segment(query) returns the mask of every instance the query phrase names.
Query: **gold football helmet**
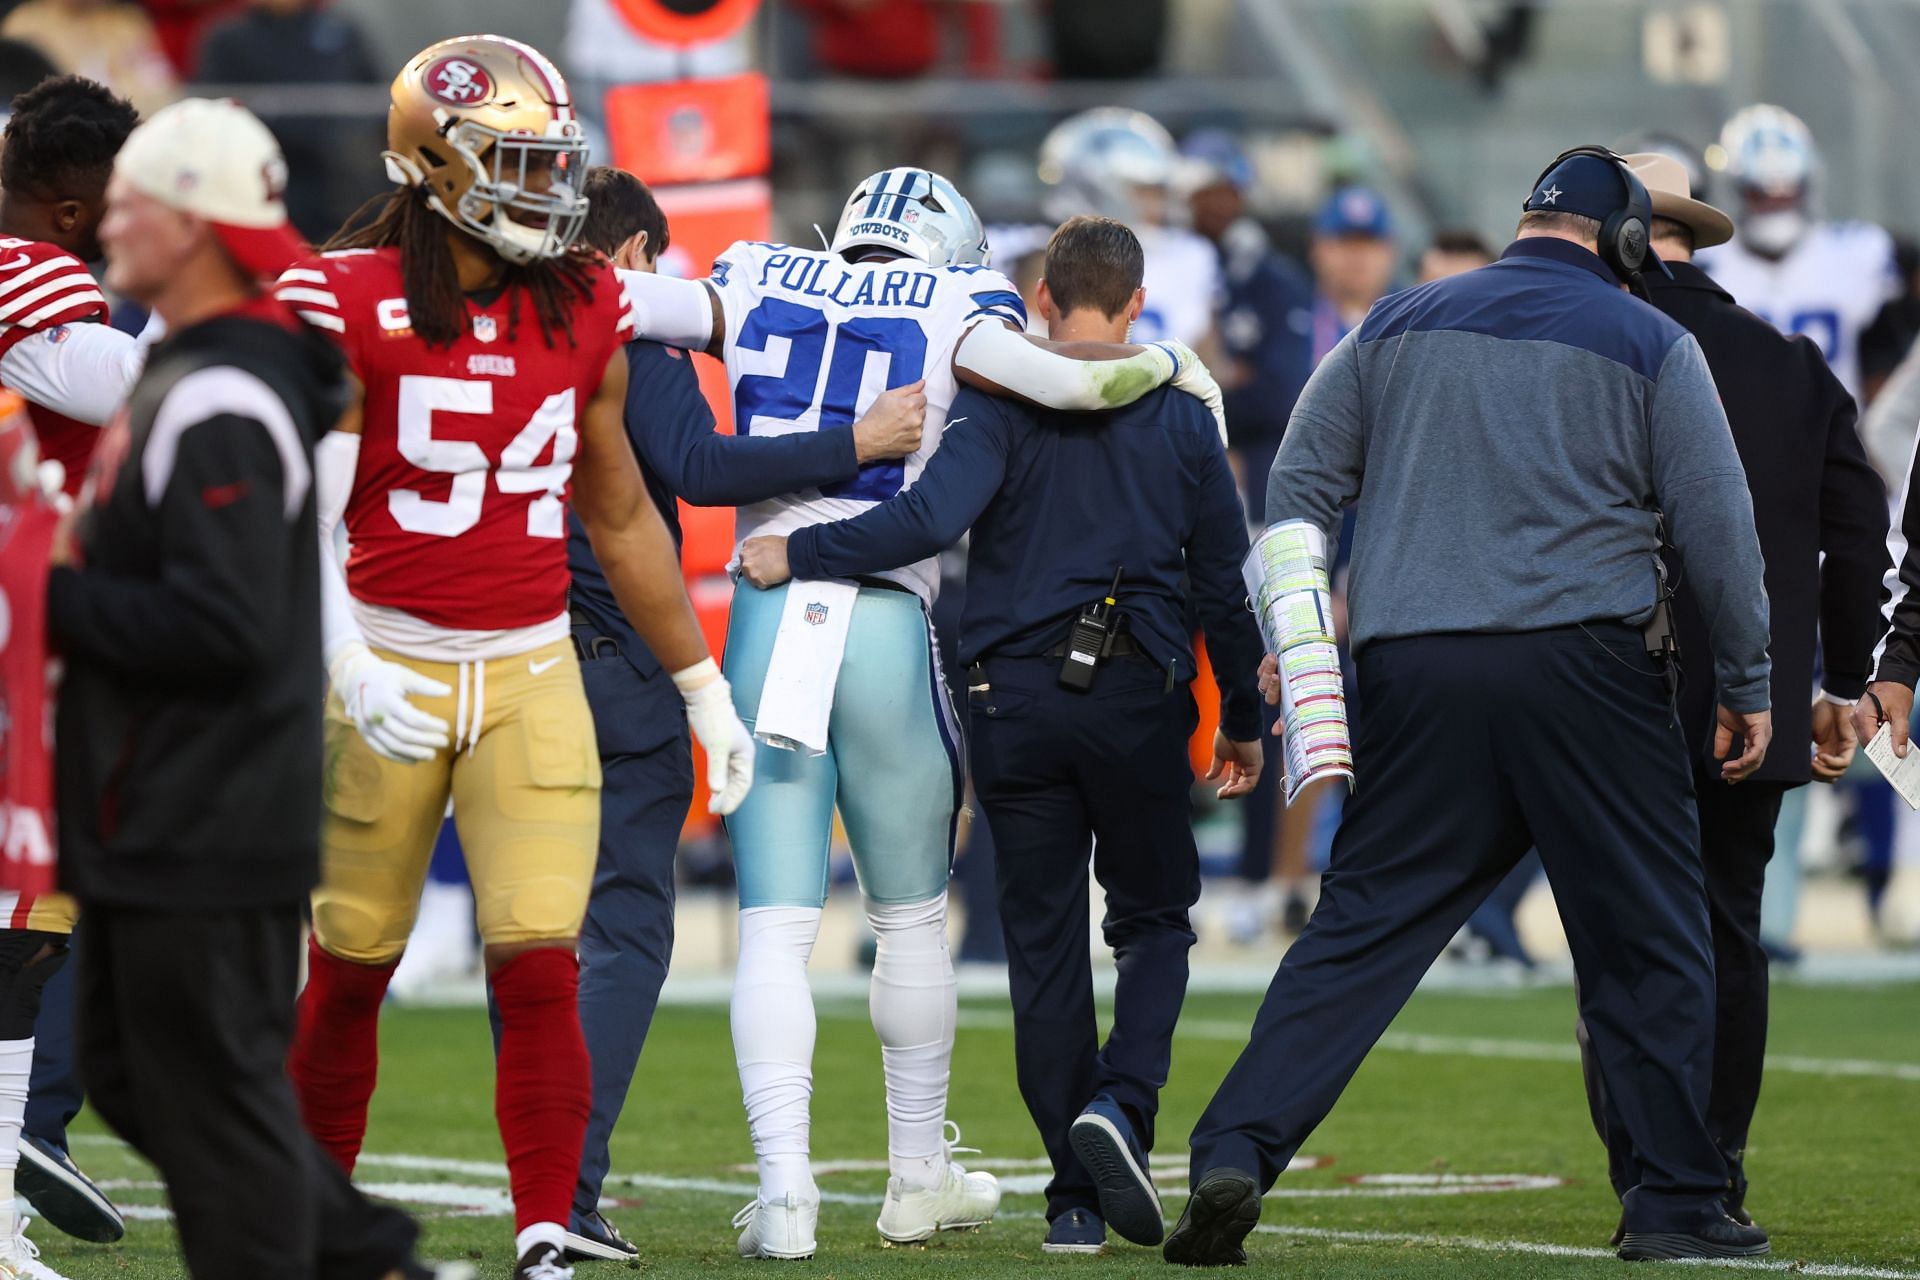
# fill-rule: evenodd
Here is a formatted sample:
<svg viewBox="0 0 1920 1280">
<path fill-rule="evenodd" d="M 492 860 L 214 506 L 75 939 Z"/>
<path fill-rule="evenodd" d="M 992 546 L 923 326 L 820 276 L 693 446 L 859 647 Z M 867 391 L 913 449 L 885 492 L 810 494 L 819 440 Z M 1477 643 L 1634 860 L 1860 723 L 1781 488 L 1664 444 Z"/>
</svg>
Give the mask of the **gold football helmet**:
<svg viewBox="0 0 1920 1280">
<path fill-rule="evenodd" d="M 410 60 L 392 83 L 386 160 L 387 177 L 399 184 L 424 188 L 430 207 L 513 263 L 524 263 L 562 256 L 580 234 L 589 205 L 581 190 L 588 159 L 588 146 L 563 77 L 546 57 L 525 43 L 494 35 L 471 35 L 436 42 Z"/>
</svg>

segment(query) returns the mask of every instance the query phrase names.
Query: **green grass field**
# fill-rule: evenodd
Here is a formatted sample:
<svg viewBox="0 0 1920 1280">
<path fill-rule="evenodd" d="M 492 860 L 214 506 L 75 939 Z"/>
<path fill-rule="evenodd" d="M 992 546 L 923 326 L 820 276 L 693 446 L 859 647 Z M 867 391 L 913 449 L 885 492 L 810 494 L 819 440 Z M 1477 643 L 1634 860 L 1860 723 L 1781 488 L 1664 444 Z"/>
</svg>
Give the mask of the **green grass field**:
<svg viewBox="0 0 1920 1280">
<path fill-rule="evenodd" d="M 1570 1276 L 1613 1274 L 1622 1266 L 1601 1250 L 1617 1216 L 1571 1054 L 1571 992 L 1549 989 L 1486 995 L 1420 994 L 1302 1154 L 1324 1163 L 1283 1177 L 1250 1249 L 1253 1265 L 1301 1276 Z M 1750 1151 L 1751 1207 L 1773 1234 L 1776 1267 L 1834 1276 L 1920 1278 L 1920 985 L 1876 988 L 1782 988 L 1776 991 L 1772 1065 Z M 670 1277 L 752 1266 L 735 1258 L 729 1218 L 752 1195 L 751 1154 L 740 1109 L 724 1008 L 667 1008 L 660 1013 L 615 1145 L 614 1220 L 643 1247 L 642 1271 Z M 478 1262 L 485 1277 L 509 1276 L 511 1227 L 493 1118 L 487 1028 L 479 1010 L 389 1010 L 383 1028 L 383 1072 L 360 1178 L 378 1192 L 408 1200 L 426 1221 L 426 1253 Z M 812 1140 L 825 1196 L 817 1258 L 782 1270 L 825 1277 L 1003 1276 L 1056 1267 L 1099 1277 L 1165 1274 L 1157 1252 L 1119 1245 L 1102 1258 L 1046 1258 L 1040 1251 L 1043 1173 L 1037 1163 L 999 1170 L 1008 1187 L 999 1220 L 982 1232 L 943 1238 L 927 1249 L 883 1249 L 872 1227 L 885 1177 L 879 1053 L 860 1002 L 822 1005 Z M 1042 1153 L 1013 1084 L 1011 1037 L 1003 1005 L 970 1001 L 964 1008 L 950 1113 L 988 1161 L 1030 1162 Z M 1169 1215 L 1179 1212 L 1187 1130 L 1241 1044 L 1255 998 L 1211 996 L 1190 999 L 1161 1120 Z M 36 1225 L 46 1262 L 74 1280 L 154 1280 L 181 1275 L 169 1226 L 150 1213 L 114 1248 L 74 1244 Z M 84 1118 L 76 1155 L 127 1206 L 161 1205 L 151 1172 Z M 582 1265 L 581 1280 L 624 1273 L 615 1263 Z"/>
</svg>

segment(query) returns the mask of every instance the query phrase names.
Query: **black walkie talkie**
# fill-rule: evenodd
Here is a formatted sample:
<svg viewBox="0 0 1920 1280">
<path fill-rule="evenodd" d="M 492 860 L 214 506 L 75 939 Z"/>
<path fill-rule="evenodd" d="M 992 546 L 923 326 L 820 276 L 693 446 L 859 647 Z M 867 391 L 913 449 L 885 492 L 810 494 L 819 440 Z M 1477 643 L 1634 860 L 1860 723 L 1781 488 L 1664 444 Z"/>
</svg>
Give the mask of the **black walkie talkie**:
<svg viewBox="0 0 1920 1280">
<path fill-rule="evenodd" d="M 1101 662 L 1110 654 L 1115 624 L 1113 612 L 1124 568 L 1117 568 L 1110 590 L 1103 599 L 1084 608 L 1074 622 L 1059 679 L 1061 686 L 1080 692 L 1089 691 Z"/>
</svg>

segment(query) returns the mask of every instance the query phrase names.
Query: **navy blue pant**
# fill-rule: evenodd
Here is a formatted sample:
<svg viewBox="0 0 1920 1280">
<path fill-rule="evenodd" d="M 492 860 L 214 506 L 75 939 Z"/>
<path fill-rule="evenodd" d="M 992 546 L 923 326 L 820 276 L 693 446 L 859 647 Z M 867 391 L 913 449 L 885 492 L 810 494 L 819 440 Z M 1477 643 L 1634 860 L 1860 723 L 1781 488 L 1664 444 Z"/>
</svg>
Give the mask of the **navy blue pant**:
<svg viewBox="0 0 1920 1280">
<path fill-rule="evenodd" d="M 1616 624 L 1502 635 L 1435 635 L 1375 642 L 1358 656 L 1358 679 L 1367 703 L 1355 739 L 1357 789 L 1336 839 L 1318 907 L 1269 986 L 1249 1042 L 1198 1123 L 1192 1138 L 1192 1176 L 1225 1166 L 1246 1170 L 1268 1188 L 1321 1120 L 1446 943 L 1532 844 L 1538 848 L 1565 925 L 1580 981 L 1580 1009 L 1623 1124 L 1644 1162 L 1643 1178 L 1625 1204 L 1631 1230 L 1683 1230 L 1716 1212 L 1726 1173 L 1706 1126 L 1714 1012 L 1713 963 L 1689 762 L 1662 677 L 1653 670 L 1634 631 Z"/>
<path fill-rule="evenodd" d="M 43 988 L 40 1008 L 34 1024 L 35 1048 L 23 1131 L 62 1150 L 67 1149 L 67 1126 L 82 1107 L 83 1095 L 76 1062 L 74 1009 L 75 1005 L 74 965 L 70 963 L 62 966 Z"/>
<path fill-rule="evenodd" d="M 1717 778 L 1695 775 L 1702 855 L 1712 934 L 1716 987 L 1712 1080 L 1706 1117 L 1710 1134 L 1727 1162 L 1728 1177 L 1745 1179 L 1741 1161 L 1761 1089 L 1769 1012 L 1769 965 L 1760 940 L 1761 906 L 1766 867 L 1774 852 L 1774 832 L 1787 784 L 1756 780 L 1730 787 Z M 1610 1181 L 1622 1197 L 1642 1180 L 1640 1163 L 1593 1051 L 1590 1031 L 1577 1028 L 1590 1105 L 1597 1130 L 1608 1148 Z"/>
<path fill-rule="evenodd" d="M 1000 913 L 1007 947 L 1018 1083 L 1053 1166 L 1047 1210 L 1049 1221 L 1074 1208 L 1097 1208 L 1095 1187 L 1068 1144 L 1069 1126 L 1095 1095 L 1109 1095 L 1126 1111 L 1143 1145 L 1151 1148 L 1159 1094 L 1170 1067 L 1172 1037 L 1186 989 L 1192 932 L 1188 913 L 1201 889 L 1188 805 L 1192 775 L 1186 745 L 1198 716 L 1186 685 L 1166 690 L 1166 673 L 1140 658 L 1111 659 L 1088 694 L 1073 693 L 1057 685 L 1060 659 L 994 658 L 983 664 L 988 691 L 969 691 L 972 776 L 994 838 Z M 1098 1038 L 1087 926 L 1090 844 L 1093 870 L 1108 899 L 1102 930 L 1118 970 L 1112 1027 L 1103 1047 Z"/>
<path fill-rule="evenodd" d="M 578 946 L 580 960 L 579 1011 L 592 1066 L 592 1105 L 574 1203 L 576 1215 L 595 1210 L 609 1166 L 609 1142 L 627 1096 L 668 969 L 674 939 L 675 853 L 694 790 L 690 747 L 684 726 L 676 739 L 648 753 L 603 758 L 602 826 L 595 880 Z"/>
</svg>

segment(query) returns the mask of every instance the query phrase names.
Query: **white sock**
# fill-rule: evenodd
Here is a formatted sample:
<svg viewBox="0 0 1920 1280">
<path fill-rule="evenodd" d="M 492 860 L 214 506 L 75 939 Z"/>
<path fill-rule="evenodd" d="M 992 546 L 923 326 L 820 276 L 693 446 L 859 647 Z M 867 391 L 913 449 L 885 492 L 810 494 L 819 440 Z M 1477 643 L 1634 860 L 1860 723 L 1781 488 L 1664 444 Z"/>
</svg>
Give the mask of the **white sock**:
<svg viewBox="0 0 1920 1280">
<path fill-rule="evenodd" d="M 515 1240 L 515 1250 L 516 1258 L 524 1256 L 528 1250 L 538 1244 L 547 1244 L 559 1249 L 564 1249 L 566 1228 L 561 1224 L 549 1222 L 534 1223 L 518 1233 Z"/>
<path fill-rule="evenodd" d="M 823 915 L 819 908 L 767 907 L 741 910 L 739 958 L 731 1004 L 732 1031 L 744 1102 L 758 1166 L 761 1197 L 776 1203 L 791 1193 L 806 1201 L 818 1197 L 809 1163 L 810 1105 L 816 1021 L 806 970 Z"/>
<path fill-rule="evenodd" d="M 889 1127 L 889 1171 L 911 1187 L 931 1189 L 942 1183 L 948 1158 L 944 1129 L 957 1011 L 957 985 L 946 933 L 946 895 L 903 906 L 867 903 L 867 916 L 878 942 L 870 990 L 870 1015 L 882 1048 Z"/>
<path fill-rule="evenodd" d="M 28 1093 L 35 1041 L 29 1038 L 22 1040 L 0 1041 L 0 1235 L 12 1237 L 15 1227 L 15 1177 L 19 1159 L 19 1147 Z"/>
</svg>

